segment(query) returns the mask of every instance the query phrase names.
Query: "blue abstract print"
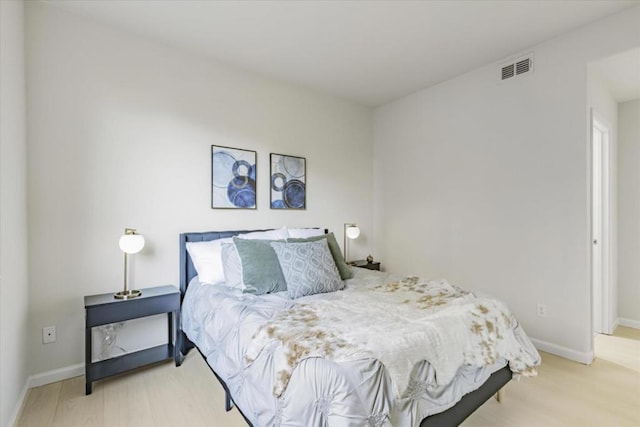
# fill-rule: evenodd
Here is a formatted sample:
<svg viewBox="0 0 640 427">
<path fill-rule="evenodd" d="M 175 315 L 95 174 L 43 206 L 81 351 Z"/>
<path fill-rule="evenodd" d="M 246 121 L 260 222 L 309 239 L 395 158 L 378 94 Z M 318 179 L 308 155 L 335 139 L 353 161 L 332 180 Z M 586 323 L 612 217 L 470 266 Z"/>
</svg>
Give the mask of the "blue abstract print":
<svg viewBox="0 0 640 427">
<path fill-rule="evenodd" d="M 235 208 L 256 209 L 256 152 L 219 146 L 212 146 L 212 208 Z"/>
<path fill-rule="evenodd" d="M 271 153 L 271 209 L 306 209 L 306 158 L 291 156 Z"/>
</svg>

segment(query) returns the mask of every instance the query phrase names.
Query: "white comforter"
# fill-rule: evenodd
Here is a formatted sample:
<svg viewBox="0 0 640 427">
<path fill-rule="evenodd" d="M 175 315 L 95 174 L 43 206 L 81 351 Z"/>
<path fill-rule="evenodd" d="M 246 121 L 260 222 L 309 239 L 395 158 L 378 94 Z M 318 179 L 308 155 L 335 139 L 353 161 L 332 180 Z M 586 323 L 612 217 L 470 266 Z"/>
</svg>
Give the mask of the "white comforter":
<svg viewBox="0 0 640 427">
<path fill-rule="evenodd" d="M 255 426 L 382 426 L 417 426 L 423 418 L 451 407 L 465 394 L 477 388 L 507 361 L 514 372 L 532 376 L 540 359 L 534 347 L 502 303 L 492 299 L 481 298 L 441 281 L 427 283 L 417 278 L 400 278 L 362 269 L 355 269 L 355 278 L 348 281 L 344 291 L 289 300 L 285 293 L 261 296 L 247 295 L 227 287 L 195 284 L 190 286 L 183 304 L 183 329 L 200 349 L 213 369 L 226 381 L 236 402 Z"/>
</svg>

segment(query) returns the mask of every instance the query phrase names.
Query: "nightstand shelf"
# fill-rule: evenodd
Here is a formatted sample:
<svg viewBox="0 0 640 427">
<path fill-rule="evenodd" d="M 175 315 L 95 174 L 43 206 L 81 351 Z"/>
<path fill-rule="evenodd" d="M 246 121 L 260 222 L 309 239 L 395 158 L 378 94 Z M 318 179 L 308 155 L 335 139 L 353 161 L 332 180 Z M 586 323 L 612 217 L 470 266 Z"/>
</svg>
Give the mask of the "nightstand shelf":
<svg viewBox="0 0 640 427">
<path fill-rule="evenodd" d="M 89 377 L 94 381 L 144 366 L 160 361 L 166 360 L 174 357 L 174 347 L 171 343 L 157 346 L 104 360 L 91 363 L 89 370 Z M 90 389 L 87 394 L 91 393 Z"/>
<path fill-rule="evenodd" d="M 89 296 L 85 296 L 85 360 L 86 394 L 92 394 L 92 382 L 150 364 L 170 359 L 174 359 L 177 365 L 179 360 L 175 343 L 180 324 L 180 291 L 173 286 L 161 286 L 152 288 L 143 289 L 140 297 L 132 299 L 122 300 L 115 299 L 112 293 Z M 167 313 L 168 337 L 168 343 L 104 360 L 92 362 L 92 328 L 104 325 L 163 313 Z"/>
<path fill-rule="evenodd" d="M 375 261 L 370 263 L 368 261 L 364 260 L 359 260 L 351 262 L 351 265 L 356 267 L 365 268 L 371 270 L 375 270 L 379 271 L 380 269 L 380 263 L 379 261 Z"/>
</svg>

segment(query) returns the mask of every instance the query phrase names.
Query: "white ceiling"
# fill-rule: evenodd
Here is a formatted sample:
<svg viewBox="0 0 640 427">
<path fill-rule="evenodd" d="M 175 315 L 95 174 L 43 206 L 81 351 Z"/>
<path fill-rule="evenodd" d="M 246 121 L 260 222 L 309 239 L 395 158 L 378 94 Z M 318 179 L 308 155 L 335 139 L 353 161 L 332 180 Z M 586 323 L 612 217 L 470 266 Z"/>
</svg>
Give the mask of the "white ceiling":
<svg viewBox="0 0 640 427">
<path fill-rule="evenodd" d="M 640 48 L 636 48 L 604 59 L 593 64 L 595 68 L 599 73 L 602 81 L 609 90 L 614 99 L 618 102 L 624 102 L 636 99 L 640 99 Z"/>
<path fill-rule="evenodd" d="M 227 64 L 326 92 L 370 106 L 376 106 L 459 75 L 478 67 L 510 56 L 560 34 L 631 6 L 640 4 L 638 0 L 630 1 L 598 0 L 576 1 L 249 1 L 167 0 L 51 0 L 50 3 L 101 21 L 130 30 L 173 46 L 203 54 Z"/>
</svg>

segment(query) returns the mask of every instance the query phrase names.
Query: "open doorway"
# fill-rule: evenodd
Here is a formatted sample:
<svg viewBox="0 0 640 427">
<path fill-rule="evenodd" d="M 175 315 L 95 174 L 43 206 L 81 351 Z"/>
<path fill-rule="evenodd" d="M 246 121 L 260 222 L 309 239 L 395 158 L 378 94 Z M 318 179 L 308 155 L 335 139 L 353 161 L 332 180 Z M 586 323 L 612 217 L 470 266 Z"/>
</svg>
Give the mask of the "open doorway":
<svg viewBox="0 0 640 427">
<path fill-rule="evenodd" d="M 617 197 L 617 249 L 611 258 L 617 262 L 617 273 L 613 290 L 618 291 L 617 306 L 613 306 L 617 315 L 611 324 L 611 333 L 598 329 L 596 315 L 596 300 L 594 296 L 594 350 L 596 358 L 618 365 L 636 372 L 640 372 L 640 323 L 637 319 L 640 315 L 640 265 L 638 261 L 640 250 L 640 195 L 638 191 L 640 180 L 640 107 L 640 51 L 638 51 L 637 72 L 639 89 L 635 98 L 622 98 L 622 102 L 617 102 L 617 116 L 615 140 L 616 159 L 614 171 L 617 175 L 614 185 Z M 606 125 L 598 122 L 596 113 L 593 125 L 592 141 L 594 145 L 593 151 L 597 151 L 599 146 L 605 147 L 609 138 Z"/>
<path fill-rule="evenodd" d="M 619 364 L 640 371 L 640 261 L 640 194 L 638 190 L 640 179 L 640 85 L 640 46 L 633 49 L 604 58 L 589 64 L 588 69 L 590 120 L 590 135 L 591 233 L 592 313 L 591 326 L 594 332 L 594 351 L 596 358 Z"/>
</svg>

